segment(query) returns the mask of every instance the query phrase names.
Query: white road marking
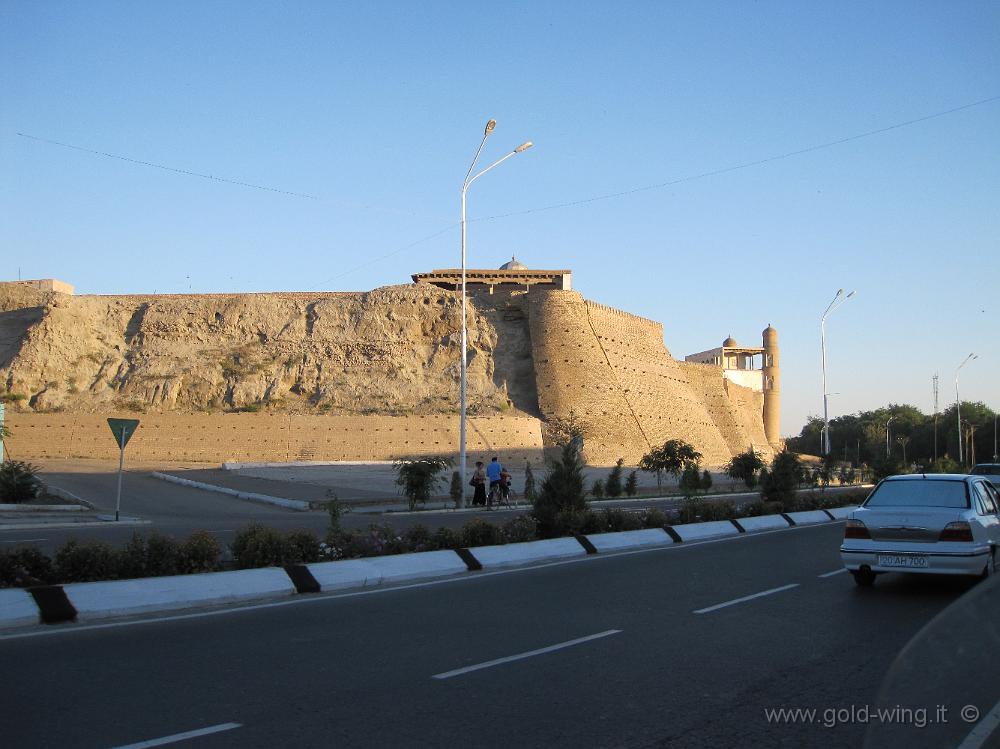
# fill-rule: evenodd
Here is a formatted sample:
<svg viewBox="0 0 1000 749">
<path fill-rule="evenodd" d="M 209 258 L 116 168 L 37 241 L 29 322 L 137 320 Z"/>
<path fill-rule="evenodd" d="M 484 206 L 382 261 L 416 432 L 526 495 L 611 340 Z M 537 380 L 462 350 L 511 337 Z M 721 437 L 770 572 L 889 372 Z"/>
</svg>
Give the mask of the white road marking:
<svg viewBox="0 0 1000 749">
<path fill-rule="evenodd" d="M 475 671 L 514 661 L 520 660 L 570 647 L 590 641 L 620 633 L 623 630 L 613 629 L 599 633 L 511 656 L 496 659 L 482 663 L 433 675 L 433 679 L 445 679 Z"/>
<path fill-rule="evenodd" d="M 826 578 L 834 576 L 843 573 L 847 572 L 847 568 L 840 568 L 840 569 L 818 575 L 819 578 Z"/>
<path fill-rule="evenodd" d="M 799 587 L 798 582 L 764 591 L 732 600 L 694 611 L 695 614 L 703 614 L 762 597 Z"/>
<path fill-rule="evenodd" d="M 679 552 L 709 544 L 739 542 L 747 538 L 761 538 L 772 534 L 814 531 L 828 526 L 824 524 L 812 524 L 746 534 L 646 548 L 584 556 L 563 560 L 507 569 L 477 572 L 473 574 L 463 573 L 448 578 L 340 593 L 323 593 L 272 602 L 198 611 L 186 614 L 179 614 L 96 624 L 69 624 L 53 625 L 53 629 L 33 630 L 0 635 L 0 641 L 38 637 L 58 636 L 87 631 L 135 626 L 228 615 L 256 610 L 321 603 L 332 600 L 384 594 L 398 591 L 473 581 L 495 576 L 519 573 L 568 565 L 588 563 L 642 554 L 664 552 Z"/>
<path fill-rule="evenodd" d="M 33 542 L 46 541 L 46 538 L 27 538 L 29 539 L 24 539 L 6 540 L 0 541 L 0 543 L 11 543 L 9 544 L 20 543 Z"/>
<path fill-rule="evenodd" d="M 956 749 L 978 749 L 983 746 L 1000 723 L 1000 702 L 998 702 L 986 715 L 982 717 L 973 729 Z"/>
<path fill-rule="evenodd" d="M 230 730 L 241 727 L 240 723 L 225 723 L 163 737 L 116 747 L 113 749 L 144 749 L 178 742 L 202 736 Z"/>
</svg>

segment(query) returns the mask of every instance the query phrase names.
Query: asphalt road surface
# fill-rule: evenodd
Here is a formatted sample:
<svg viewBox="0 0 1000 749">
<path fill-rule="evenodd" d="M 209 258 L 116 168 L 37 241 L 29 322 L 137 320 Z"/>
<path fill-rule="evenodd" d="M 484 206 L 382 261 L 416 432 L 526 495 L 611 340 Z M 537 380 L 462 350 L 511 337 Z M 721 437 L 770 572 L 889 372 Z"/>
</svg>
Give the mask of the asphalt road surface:
<svg viewBox="0 0 1000 749">
<path fill-rule="evenodd" d="M 883 677 L 899 650 L 934 616 L 971 589 L 966 580 L 885 576 L 871 589 L 858 589 L 840 566 L 841 523 L 640 552 L 494 573 L 470 573 L 449 580 L 357 594 L 304 597 L 294 602 L 101 627 L 71 625 L 42 629 L 43 635 L 0 637 L 0 654 L 6 685 L 0 728 L 4 747 L 121 747 L 171 736 L 184 747 L 344 746 L 349 747 L 857 747 L 863 743 L 864 724 L 767 720 L 767 708 L 843 708 L 873 703 Z"/>
</svg>

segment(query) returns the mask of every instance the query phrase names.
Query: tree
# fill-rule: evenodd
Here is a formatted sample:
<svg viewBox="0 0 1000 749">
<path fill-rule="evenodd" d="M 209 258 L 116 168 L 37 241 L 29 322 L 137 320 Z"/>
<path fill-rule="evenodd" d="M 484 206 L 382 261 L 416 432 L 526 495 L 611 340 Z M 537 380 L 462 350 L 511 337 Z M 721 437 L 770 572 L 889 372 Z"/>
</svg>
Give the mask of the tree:
<svg viewBox="0 0 1000 749">
<path fill-rule="evenodd" d="M 637 472 L 634 470 L 630 472 L 625 483 L 624 491 L 627 496 L 632 497 L 636 495 L 638 490 Z"/>
<path fill-rule="evenodd" d="M 432 493 L 441 480 L 440 473 L 452 465 L 450 460 L 435 457 L 412 460 L 399 460 L 394 463 L 394 467 L 397 472 L 395 483 L 403 488 L 403 493 L 407 497 L 410 511 L 416 509 L 417 504 L 421 504 L 430 499 Z"/>
<path fill-rule="evenodd" d="M 532 513 L 538 525 L 539 535 L 543 537 L 552 537 L 559 529 L 560 517 L 581 513 L 586 509 L 583 466 L 576 440 L 570 440 L 560 445 L 559 457 L 548 460 L 548 472 L 534 501 Z"/>
<path fill-rule="evenodd" d="M 453 471 L 452 473 L 449 491 L 449 495 L 453 501 L 456 508 L 460 507 L 463 496 L 463 487 L 461 479 L 461 475 L 459 471 Z"/>
<path fill-rule="evenodd" d="M 742 480 L 748 489 L 753 489 L 757 484 L 759 471 L 764 468 L 765 464 L 761 453 L 756 451 L 752 448 L 733 457 L 725 467 L 728 476 L 734 479 Z"/>
<path fill-rule="evenodd" d="M 591 491 L 592 496 L 596 499 L 600 499 L 604 497 L 606 491 L 604 481 L 600 479 L 596 479 L 593 484 Z"/>
<path fill-rule="evenodd" d="M 41 490 L 42 484 L 37 475 L 38 467 L 26 462 L 11 460 L 5 460 L 0 466 L 0 502 L 9 503 L 21 503 L 35 498 Z"/>
<path fill-rule="evenodd" d="M 640 470 L 655 473 L 658 487 L 662 486 L 662 476 L 663 472 L 670 473 L 676 480 L 688 466 L 698 464 L 702 457 L 701 453 L 697 452 L 692 445 L 682 440 L 671 439 L 667 441 L 662 447 L 654 448 L 641 459 L 639 465 Z"/>
<path fill-rule="evenodd" d="M 530 462 L 526 462 L 523 496 L 528 503 L 532 503 L 535 499 L 537 494 L 535 480 Z"/>
<path fill-rule="evenodd" d="M 679 487 L 684 496 L 689 498 L 699 493 L 701 486 L 701 474 L 699 465 L 696 463 L 686 465 L 681 474 L 679 482 Z"/>
<path fill-rule="evenodd" d="M 802 480 L 802 468 L 798 455 L 786 449 L 776 455 L 772 462 L 770 470 L 762 474 L 761 485 L 761 495 L 766 501 L 780 502 L 788 508 L 794 503 L 795 493 Z"/>
<path fill-rule="evenodd" d="M 707 493 L 712 487 L 713 481 L 711 473 L 707 469 L 702 472 L 700 482 L 700 487 L 703 493 Z"/>
<path fill-rule="evenodd" d="M 609 474 L 605 484 L 605 492 L 608 497 L 619 497 L 622 493 L 622 477 L 624 460 L 620 457 Z"/>
</svg>

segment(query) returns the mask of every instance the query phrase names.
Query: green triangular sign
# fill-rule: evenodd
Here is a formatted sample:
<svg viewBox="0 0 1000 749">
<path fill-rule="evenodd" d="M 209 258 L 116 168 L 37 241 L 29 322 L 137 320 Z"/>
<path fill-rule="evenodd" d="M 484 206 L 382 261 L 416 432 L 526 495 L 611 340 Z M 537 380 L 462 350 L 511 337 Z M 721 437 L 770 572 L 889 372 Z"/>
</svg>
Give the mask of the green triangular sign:
<svg viewBox="0 0 1000 749">
<path fill-rule="evenodd" d="M 136 419 L 124 419 L 108 418 L 107 420 L 116 441 L 120 448 L 124 448 L 139 425 L 140 421 Z"/>
</svg>

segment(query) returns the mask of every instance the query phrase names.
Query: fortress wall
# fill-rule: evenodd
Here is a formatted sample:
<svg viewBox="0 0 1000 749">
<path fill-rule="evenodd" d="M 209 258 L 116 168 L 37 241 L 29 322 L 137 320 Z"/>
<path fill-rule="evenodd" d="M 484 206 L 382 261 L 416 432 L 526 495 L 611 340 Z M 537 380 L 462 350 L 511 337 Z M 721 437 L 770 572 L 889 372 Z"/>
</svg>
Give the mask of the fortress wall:
<svg viewBox="0 0 1000 749">
<path fill-rule="evenodd" d="M 692 387 L 685 370 L 672 357 L 663 342 L 662 325 L 597 303 L 587 302 L 589 322 L 612 368 L 621 391 L 649 443 L 659 445 L 670 439 L 682 439 L 694 445 L 709 466 L 727 463 L 733 453 L 705 401 L 702 387 Z M 721 385 L 722 376 L 719 370 L 718 377 Z"/>
<path fill-rule="evenodd" d="M 764 434 L 762 417 L 763 395 L 752 390 L 726 381 L 720 368 L 711 365 L 689 362 L 679 362 L 678 366 L 685 373 L 692 389 L 705 405 L 708 412 L 726 443 L 731 454 L 736 454 L 746 451 L 752 444 L 755 449 L 769 456 L 771 451 Z"/>
<path fill-rule="evenodd" d="M 569 291 L 548 291 L 543 294 L 529 295 L 529 323 L 539 408 L 547 419 L 575 418 L 584 429 L 584 458 L 591 464 L 613 464 L 620 456 L 633 465 L 650 447 L 634 417 L 616 376 L 590 323 L 587 305 L 580 293 Z"/>
<path fill-rule="evenodd" d="M 234 413 L 230 414 L 139 414 L 140 426 L 126 448 L 128 459 L 140 461 L 184 461 L 214 463 L 229 461 L 285 462 L 299 460 L 392 460 L 404 457 L 435 456 L 449 457 L 457 452 L 459 425 L 457 416 L 337 416 Z M 85 458 L 116 459 L 119 452 L 104 416 L 90 414 L 7 412 L 7 423 L 13 435 L 6 442 L 11 457 L 18 459 Z M 470 461 L 478 456 L 498 454 L 509 462 L 540 461 L 542 448 L 540 421 L 521 417 L 469 417 L 467 442 Z"/>
</svg>

